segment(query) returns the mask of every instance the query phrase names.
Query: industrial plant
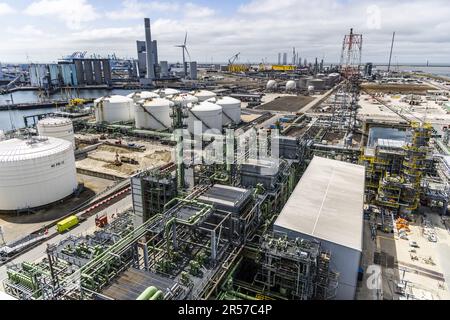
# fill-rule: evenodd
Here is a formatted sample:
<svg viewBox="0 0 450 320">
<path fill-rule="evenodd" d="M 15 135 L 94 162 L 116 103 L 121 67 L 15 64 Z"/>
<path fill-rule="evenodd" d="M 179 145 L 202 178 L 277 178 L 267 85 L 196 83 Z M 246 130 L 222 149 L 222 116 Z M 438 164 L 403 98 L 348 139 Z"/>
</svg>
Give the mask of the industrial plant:
<svg viewBox="0 0 450 320">
<path fill-rule="evenodd" d="M 442 252 L 449 246 L 450 154 L 449 80 L 423 74 L 376 70 L 372 63 L 363 65 L 363 34 L 343 30 L 341 61 L 334 65 L 317 58 L 310 64 L 295 47 L 272 58 L 278 63 L 240 64 L 238 52 L 224 65 L 207 65 L 192 61 L 187 46 L 193 46 L 185 32 L 181 47 L 182 66 L 169 63 L 158 51 L 158 42 L 152 36 L 150 19 L 144 19 L 145 40 L 136 40 L 137 58 L 125 60 L 75 53 L 54 64 L 31 64 L 28 71 L 2 87 L 8 94 L 21 89 L 21 81 L 44 92 L 89 90 L 93 88 L 128 89 L 127 94 L 112 93 L 92 98 L 71 97 L 52 111 L 24 115 L 24 127 L 4 131 L 0 138 L 0 290 L 14 300 L 429 300 L 449 300 L 449 256 Z M 379 274 L 377 285 L 369 285 L 376 269 Z M 9 110 L 23 106 L 11 104 Z"/>
</svg>

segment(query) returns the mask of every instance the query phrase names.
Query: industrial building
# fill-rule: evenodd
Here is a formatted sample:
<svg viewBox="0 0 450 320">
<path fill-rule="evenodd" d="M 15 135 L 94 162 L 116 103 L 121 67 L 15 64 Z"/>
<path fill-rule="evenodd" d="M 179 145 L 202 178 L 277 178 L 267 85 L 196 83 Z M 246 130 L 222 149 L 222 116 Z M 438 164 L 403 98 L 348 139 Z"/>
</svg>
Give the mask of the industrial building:
<svg viewBox="0 0 450 320">
<path fill-rule="evenodd" d="M 290 239 L 300 238 L 319 241 L 322 247 L 333 253 L 333 267 L 339 274 L 339 283 L 336 298 L 340 300 L 353 300 L 355 296 L 358 272 L 362 250 L 363 217 L 365 170 L 363 166 L 318 157 L 314 157 L 274 224 L 274 230 L 286 233 Z"/>
<path fill-rule="evenodd" d="M 31 64 L 29 68 L 30 80 L 31 86 L 47 89 L 51 88 L 88 86 L 97 85 L 106 85 L 110 86 L 112 83 L 111 69 L 109 59 L 94 59 L 76 58 L 78 59 L 64 60 L 57 63 L 59 64 Z"/>
</svg>

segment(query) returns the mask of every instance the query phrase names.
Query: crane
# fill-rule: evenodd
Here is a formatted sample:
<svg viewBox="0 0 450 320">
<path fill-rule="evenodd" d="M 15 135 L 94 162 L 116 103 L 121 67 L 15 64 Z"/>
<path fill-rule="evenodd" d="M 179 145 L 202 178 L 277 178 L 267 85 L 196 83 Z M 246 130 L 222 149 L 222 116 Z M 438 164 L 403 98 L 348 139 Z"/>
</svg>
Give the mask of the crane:
<svg viewBox="0 0 450 320">
<path fill-rule="evenodd" d="M 239 51 L 238 53 L 234 55 L 228 60 L 229 64 L 229 65 L 233 65 L 236 60 L 238 60 L 240 53 Z"/>
</svg>

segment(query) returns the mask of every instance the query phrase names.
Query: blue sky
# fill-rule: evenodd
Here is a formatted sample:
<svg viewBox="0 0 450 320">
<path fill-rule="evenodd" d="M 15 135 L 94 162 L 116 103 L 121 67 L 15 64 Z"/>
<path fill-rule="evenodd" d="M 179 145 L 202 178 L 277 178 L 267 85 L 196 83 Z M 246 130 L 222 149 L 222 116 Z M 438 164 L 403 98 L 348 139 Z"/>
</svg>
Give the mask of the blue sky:
<svg viewBox="0 0 450 320">
<path fill-rule="evenodd" d="M 235 53 L 241 52 L 241 61 L 259 62 L 265 59 L 270 62 L 276 62 L 278 52 L 292 52 L 292 47 L 296 47 L 301 56 L 311 61 L 316 56 L 330 62 L 339 61 L 342 38 L 351 27 L 364 36 L 363 61 L 387 62 L 392 31 L 397 31 L 393 62 L 415 62 L 450 63 L 450 2 L 446 0 L 313 0 L 237 0 L 217 1 L 195 0 L 189 1 L 167 0 L 0 0 L 0 20 L 2 24 L 2 43 L 0 47 L 0 62 L 49 62 L 76 51 L 83 51 L 104 55 L 115 53 L 119 56 L 136 57 L 135 40 L 144 38 L 143 17 L 151 17 L 153 37 L 159 41 L 159 59 L 175 62 L 181 59 L 180 50 L 173 46 L 183 41 L 184 31 L 188 32 L 188 46 L 192 59 L 201 62 L 224 62 Z"/>
</svg>

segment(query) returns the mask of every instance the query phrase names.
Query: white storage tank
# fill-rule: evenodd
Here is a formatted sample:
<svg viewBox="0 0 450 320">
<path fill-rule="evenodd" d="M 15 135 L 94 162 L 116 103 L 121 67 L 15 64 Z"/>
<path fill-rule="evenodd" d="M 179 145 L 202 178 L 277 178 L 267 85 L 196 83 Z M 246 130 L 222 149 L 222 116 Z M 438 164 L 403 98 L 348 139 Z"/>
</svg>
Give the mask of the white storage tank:
<svg viewBox="0 0 450 320">
<path fill-rule="evenodd" d="M 134 120 L 134 103 L 133 99 L 123 96 L 118 95 L 109 96 L 100 98 L 94 101 L 95 114 L 96 122 L 106 122 L 110 123 L 122 121 L 130 121 Z"/>
<path fill-rule="evenodd" d="M 191 94 L 198 98 L 199 102 L 202 102 L 207 100 L 211 98 L 213 98 L 217 96 L 217 94 L 211 91 L 205 90 L 198 90 L 196 91 L 192 91 Z"/>
<path fill-rule="evenodd" d="M 189 104 L 192 103 L 196 103 L 200 100 L 198 98 L 190 94 L 186 93 L 183 93 L 175 95 L 171 98 L 172 103 L 173 101 L 175 105 L 182 105 L 180 106 L 185 107 Z"/>
<path fill-rule="evenodd" d="M 73 124 L 71 120 L 67 118 L 49 117 L 50 118 L 45 118 L 38 121 L 37 126 L 38 135 L 41 136 L 58 138 L 63 139 L 70 142 L 74 145 L 74 133 Z"/>
<path fill-rule="evenodd" d="M 286 91 L 294 91 L 296 88 L 296 82 L 292 80 L 288 81 L 287 80 L 286 87 Z"/>
<path fill-rule="evenodd" d="M 223 121 L 221 125 L 226 126 L 230 124 L 239 124 L 241 120 L 241 101 L 237 99 L 230 97 L 226 96 L 216 100 L 216 104 L 222 107 L 222 117 Z"/>
<path fill-rule="evenodd" d="M 135 108 L 135 125 L 137 129 L 164 130 L 171 128 L 172 124 L 172 120 L 170 116 L 174 103 L 168 99 L 162 98 L 156 98 L 154 99 L 150 99 L 142 100 L 136 103 Z"/>
<path fill-rule="evenodd" d="M 49 204 L 62 199 L 72 194 L 77 189 L 77 182 L 75 161 L 72 143 L 62 139 L 50 137 L 35 137 L 28 139 L 11 139 L 0 142 L 0 211 L 10 211 L 29 208 L 34 208 Z"/>
<path fill-rule="evenodd" d="M 162 98 L 167 98 L 174 95 L 181 93 L 179 90 L 171 88 L 162 88 L 155 90 L 152 92 L 157 94 Z"/>
<path fill-rule="evenodd" d="M 277 82 L 274 80 L 269 80 L 266 85 L 266 89 L 269 90 L 275 90 L 277 87 Z"/>
<path fill-rule="evenodd" d="M 127 98 L 133 99 L 134 102 L 137 102 L 143 99 L 155 98 L 159 98 L 160 97 L 157 93 L 148 91 L 143 91 L 139 92 L 134 92 L 126 96 L 129 97 Z"/>
<path fill-rule="evenodd" d="M 222 107 L 216 104 L 208 102 L 202 102 L 198 104 L 191 104 L 188 108 L 188 120 L 187 118 L 189 132 L 193 134 L 195 122 L 202 122 L 202 132 L 211 129 L 217 129 L 220 133 L 222 130 Z"/>
<path fill-rule="evenodd" d="M 325 81 L 321 79 L 310 79 L 307 81 L 307 85 L 308 87 L 313 86 L 314 88 L 314 90 L 320 91 L 325 89 Z"/>
</svg>

